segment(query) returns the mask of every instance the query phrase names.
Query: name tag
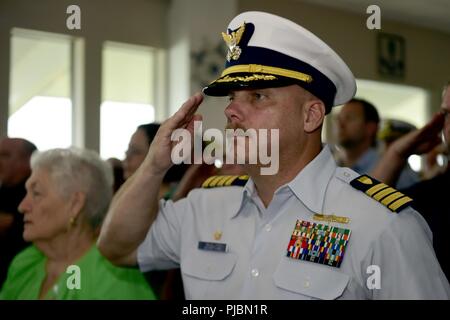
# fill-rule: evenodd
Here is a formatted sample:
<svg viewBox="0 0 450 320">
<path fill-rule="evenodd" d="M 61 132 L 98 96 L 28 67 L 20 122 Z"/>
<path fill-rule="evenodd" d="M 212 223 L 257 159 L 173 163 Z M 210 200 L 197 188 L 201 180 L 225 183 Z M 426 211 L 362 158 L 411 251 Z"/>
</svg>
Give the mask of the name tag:
<svg viewBox="0 0 450 320">
<path fill-rule="evenodd" d="M 226 252 L 228 251 L 227 244 L 224 243 L 208 242 L 199 241 L 198 244 L 198 249 L 202 250 L 220 252 Z"/>
</svg>

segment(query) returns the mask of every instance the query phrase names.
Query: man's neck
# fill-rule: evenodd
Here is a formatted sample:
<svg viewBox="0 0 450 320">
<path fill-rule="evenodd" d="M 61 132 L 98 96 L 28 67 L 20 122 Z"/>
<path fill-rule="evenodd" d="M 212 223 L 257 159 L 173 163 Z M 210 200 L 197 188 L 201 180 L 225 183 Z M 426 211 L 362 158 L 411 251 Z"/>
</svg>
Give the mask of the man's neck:
<svg viewBox="0 0 450 320">
<path fill-rule="evenodd" d="M 261 175 L 259 166 L 249 165 L 245 169 L 251 177 L 255 185 L 258 195 L 266 208 L 268 207 L 273 197 L 275 191 L 281 186 L 293 180 L 321 151 L 321 144 L 318 145 L 311 148 L 305 148 L 305 150 L 309 149 L 308 151 L 297 153 L 299 154 L 290 154 L 283 157 L 280 153 L 280 164 L 278 173 L 274 175 Z"/>
<path fill-rule="evenodd" d="M 343 165 L 347 167 L 351 167 L 355 165 L 361 158 L 371 147 L 370 143 L 362 143 L 358 145 L 351 148 L 348 148 L 344 149 L 344 161 Z"/>
</svg>

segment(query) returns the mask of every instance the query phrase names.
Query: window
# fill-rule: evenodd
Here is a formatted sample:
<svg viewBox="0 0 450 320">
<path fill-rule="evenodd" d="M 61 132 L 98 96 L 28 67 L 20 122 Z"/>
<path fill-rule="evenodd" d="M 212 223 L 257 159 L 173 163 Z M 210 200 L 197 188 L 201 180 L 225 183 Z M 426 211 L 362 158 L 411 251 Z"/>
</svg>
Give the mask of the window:
<svg viewBox="0 0 450 320">
<path fill-rule="evenodd" d="M 155 97 L 156 87 L 155 66 L 156 54 L 154 48 L 108 42 L 103 46 L 102 81 L 102 98 L 101 113 L 100 154 L 104 158 L 116 157 L 122 159 L 131 136 L 140 124 L 149 123 L 155 121 Z"/>
<path fill-rule="evenodd" d="M 70 96 L 70 61 L 71 37 L 55 34 L 19 29 L 14 29 L 11 38 L 11 63 L 8 135 L 12 137 L 20 137 L 31 141 L 41 150 L 59 147 L 69 147 L 72 142 L 72 104 Z"/>
</svg>

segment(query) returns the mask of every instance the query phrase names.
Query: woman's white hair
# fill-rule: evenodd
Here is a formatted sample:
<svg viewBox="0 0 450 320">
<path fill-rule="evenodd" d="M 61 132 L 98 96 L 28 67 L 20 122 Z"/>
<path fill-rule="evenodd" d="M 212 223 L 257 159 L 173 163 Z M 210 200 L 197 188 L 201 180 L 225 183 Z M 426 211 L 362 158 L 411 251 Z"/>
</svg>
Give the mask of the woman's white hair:
<svg viewBox="0 0 450 320">
<path fill-rule="evenodd" d="M 56 185 L 60 195 L 65 198 L 76 192 L 83 192 L 86 196 L 86 201 L 83 212 L 88 222 L 94 229 L 101 224 L 107 212 L 112 197 L 113 189 L 113 172 L 110 164 L 102 160 L 96 152 L 89 150 L 72 147 L 67 149 L 53 149 L 41 152 L 37 151 L 31 156 L 31 166 L 32 170 L 39 169 L 44 169 L 48 171 L 52 182 Z"/>
</svg>

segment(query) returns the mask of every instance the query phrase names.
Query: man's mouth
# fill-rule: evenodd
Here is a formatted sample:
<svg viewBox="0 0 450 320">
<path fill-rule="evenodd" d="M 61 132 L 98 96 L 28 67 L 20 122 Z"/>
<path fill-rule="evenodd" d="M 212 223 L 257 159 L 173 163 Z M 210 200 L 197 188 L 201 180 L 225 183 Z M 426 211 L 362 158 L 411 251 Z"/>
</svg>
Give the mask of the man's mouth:
<svg viewBox="0 0 450 320">
<path fill-rule="evenodd" d="M 226 129 L 230 129 L 235 130 L 240 129 L 244 131 L 246 131 L 246 128 L 243 127 L 237 124 L 231 123 L 227 123 L 226 127 L 224 128 Z"/>
</svg>

